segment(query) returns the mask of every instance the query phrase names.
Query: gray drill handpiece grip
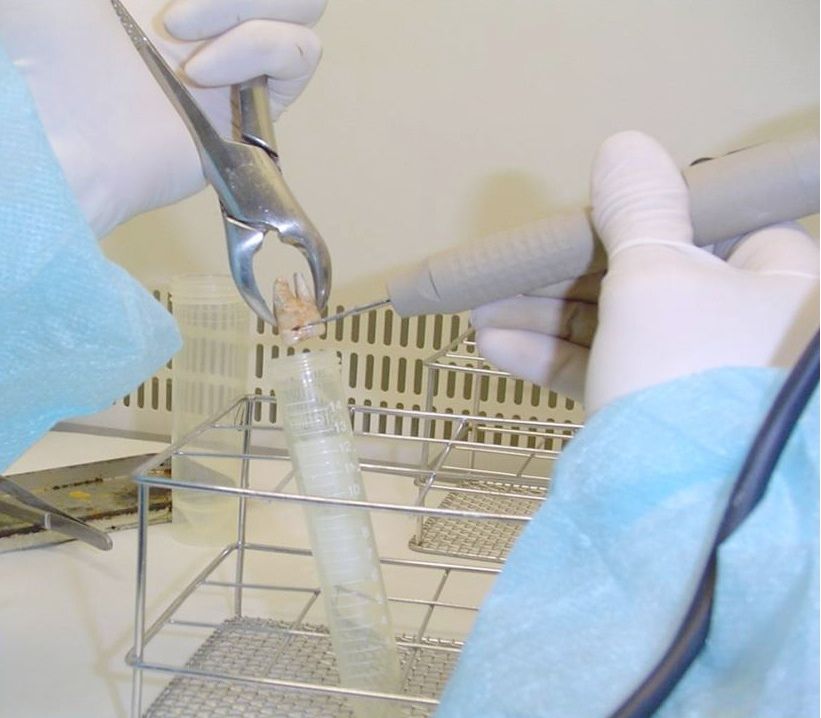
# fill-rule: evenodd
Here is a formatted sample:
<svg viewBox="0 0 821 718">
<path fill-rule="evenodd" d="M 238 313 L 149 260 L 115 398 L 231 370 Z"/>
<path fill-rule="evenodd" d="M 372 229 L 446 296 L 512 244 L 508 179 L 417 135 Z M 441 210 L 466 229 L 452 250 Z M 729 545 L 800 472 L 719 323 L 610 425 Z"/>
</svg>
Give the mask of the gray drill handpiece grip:
<svg viewBox="0 0 821 718">
<path fill-rule="evenodd" d="M 401 316 L 459 312 L 496 300 L 532 291 L 578 277 L 606 267 L 606 255 L 592 227 L 589 209 L 553 216 L 524 228 L 493 235 L 463 247 L 456 248 L 434 256 L 389 281 L 387 287 L 393 309 Z M 689 167 L 682 172 L 690 192 L 691 211 L 696 245 L 705 246 L 777 223 L 814 214 L 819 211 L 819 142 L 815 132 L 802 134 L 748 148 Z"/>
</svg>

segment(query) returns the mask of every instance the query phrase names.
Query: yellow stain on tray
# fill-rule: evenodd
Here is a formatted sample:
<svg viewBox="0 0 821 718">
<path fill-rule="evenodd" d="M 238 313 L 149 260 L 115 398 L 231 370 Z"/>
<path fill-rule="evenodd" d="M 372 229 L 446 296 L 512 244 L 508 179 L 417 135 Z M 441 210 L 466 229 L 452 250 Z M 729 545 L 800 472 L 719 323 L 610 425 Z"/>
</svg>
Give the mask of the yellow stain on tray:
<svg viewBox="0 0 821 718">
<path fill-rule="evenodd" d="M 69 496 L 74 499 L 83 500 L 88 500 L 91 498 L 91 494 L 85 491 L 79 490 L 76 490 L 69 492 Z"/>
</svg>

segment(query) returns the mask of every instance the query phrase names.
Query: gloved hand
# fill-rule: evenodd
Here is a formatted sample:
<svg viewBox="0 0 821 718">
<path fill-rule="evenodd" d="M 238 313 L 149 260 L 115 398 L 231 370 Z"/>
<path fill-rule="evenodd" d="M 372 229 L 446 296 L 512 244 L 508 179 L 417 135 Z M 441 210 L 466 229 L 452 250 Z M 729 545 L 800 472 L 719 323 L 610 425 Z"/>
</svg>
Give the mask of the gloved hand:
<svg viewBox="0 0 821 718">
<path fill-rule="evenodd" d="M 478 350 L 494 364 L 537 383 L 544 384 L 577 398 L 584 392 L 585 410 L 590 414 L 619 396 L 684 375 L 722 366 L 791 366 L 818 326 L 818 287 L 819 253 L 816 241 L 794 223 L 769 227 L 717 248 L 718 256 L 693 245 L 687 188 L 671 158 L 654 140 L 636 131 L 614 135 L 604 143 L 594 163 L 591 183 L 594 223 L 608 253 L 609 269 L 601 284 L 597 327 L 591 351 L 586 346 L 597 318 L 590 284 L 581 295 L 585 302 L 528 297 L 509 298 L 475 310 L 472 319 L 477 329 Z M 570 298 L 579 295 L 561 287 Z"/>
<path fill-rule="evenodd" d="M 0 4 L 0 45 L 25 77 L 54 152 L 88 222 L 99 237 L 136 214 L 180 200 L 206 185 L 195 146 L 180 118 L 132 46 L 108 0 L 6 0 Z M 173 68 L 182 70 L 198 102 L 223 136 L 231 137 L 231 113 L 229 85 L 268 74 L 272 113 L 275 118 L 300 94 L 314 72 L 321 53 L 320 42 L 309 26 L 319 19 L 327 0 L 173 0 L 125 0 L 125 4 Z"/>
<path fill-rule="evenodd" d="M 482 356 L 500 368 L 533 383 L 546 386 L 563 395 L 578 401 L 582 401 L 590 349 L 598 320 L 598 301 L 602 273 L 588 274 L 574 281 L 560 283 L 523 295 L 519 295 L 482 305 L 471 312 L 471 322 L 476 331 L 478 349 Z"/>
</svg>

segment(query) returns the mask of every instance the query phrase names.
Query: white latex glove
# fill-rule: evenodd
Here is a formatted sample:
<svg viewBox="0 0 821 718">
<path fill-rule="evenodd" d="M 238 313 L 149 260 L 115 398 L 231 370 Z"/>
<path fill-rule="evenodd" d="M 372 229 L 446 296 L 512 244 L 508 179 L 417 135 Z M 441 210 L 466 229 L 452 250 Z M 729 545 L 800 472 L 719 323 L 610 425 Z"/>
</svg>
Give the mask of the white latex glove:
<svg viewBox="0 0 821 718">
<path fill-rule="evenodd" d="M 590 352 L 579 339 L 586 321 L 572 320 L 581 310 L 563 302 L 523 296 L 506 300 L 473 311 L 480 352 L 495 364 L 515 374 L 579 398 L 583 386 L 585 408 L 590 414 L 620 396 L 684 375 L 722 366 L 791 366 L 818 327 L 819 245 L 795 223 L 766 228 L 718 248 L 727 254 L 722 258 L 693 245 L 687 188 L 671 157 L 654 140 L 636 131 L 614 135 L 602 145 L 592 170 L 593 221 L 608 253 L 609 270 L 602 281 L 596 334 Z"/>
<path fill-rule="evenodd" d="M 99 237 L 135 214 L 175 202 L 203 188 L 205 183 L 195 146 L 183 123 L 133 47 L 107 0 L 5 0 L 0 3 L 0 44 L 23 74 L 30 88 L 51 145 L 88 222 Z M 301 93 L 313 73 L 321 54 L 319 39 L 309 27 L 321 16 L 327 0 L 174 0 L 125 0 L 126 6 L 175 70 L 180 68 L 195 97 L 222 135 L 231 137 L 230 85 L 268 74 L 272 111 L 275 118 Z"/>
<path fill-rule="evenodd" d="M 499 367 L 533 383 L 550 387 L 554 391 L 578 401 L 582 401 L 590 349 L 597 323 L 601 274 L 590 274 L 575 281 L 553 285 L 542 290 L 493 302 L 474 309 L 471 314 L 471 322 L 475 329 L 479 352 L 489 361 Z"/>
</svg>

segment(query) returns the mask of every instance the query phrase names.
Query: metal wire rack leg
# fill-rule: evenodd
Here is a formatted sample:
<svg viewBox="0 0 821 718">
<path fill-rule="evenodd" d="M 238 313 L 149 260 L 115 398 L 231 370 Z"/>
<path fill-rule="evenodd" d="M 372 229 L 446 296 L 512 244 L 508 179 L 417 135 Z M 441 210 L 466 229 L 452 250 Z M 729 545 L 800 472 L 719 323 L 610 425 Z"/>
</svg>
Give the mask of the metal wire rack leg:
<svg viewBox="0 0 821 718">
<path fill-rule="evenodd" d="M 237 550 L 235 575 L 234 604 L 234 613 L 237 618 L 242 617 L 243 582 L 247 524 L 247 496 L 241 496 L 238 501 Z M 242 445 L 242 455 L 240 473 L 240 487 L 244 489 L 250 488 L 250 462 L 249 455 L 251 447 L 251 428 L 253 424 L 253 402 L 248 400 L 242 408 L 242 430 L 243 434 Z"/>
<path fill-rule="evenodd" d="M 132 652 L 136 664 L 143 661 L 144 652 L 145 618 L 146 595 L 147 546 L 148 510 L 150 494 L 150 485 L 140 484 L 138 488 L 138 532 L 136 589 L 134 628 L 134 643 Z M 135 664 L 132 673 L 132 687 L 131 714 L 132 718 L 139 718 L 142 714 L 143 673 Z"/>
</svg>

